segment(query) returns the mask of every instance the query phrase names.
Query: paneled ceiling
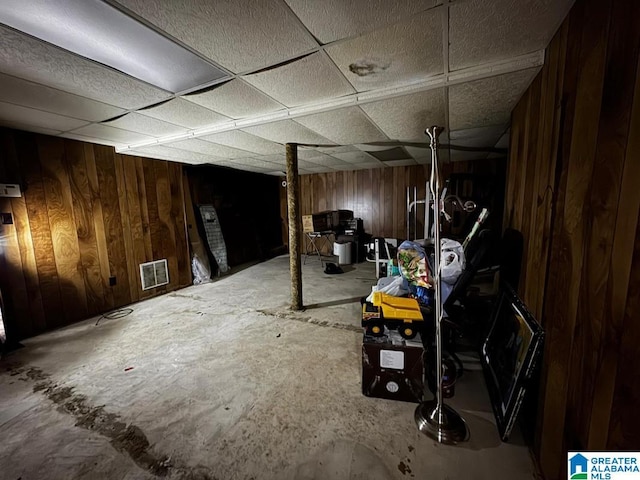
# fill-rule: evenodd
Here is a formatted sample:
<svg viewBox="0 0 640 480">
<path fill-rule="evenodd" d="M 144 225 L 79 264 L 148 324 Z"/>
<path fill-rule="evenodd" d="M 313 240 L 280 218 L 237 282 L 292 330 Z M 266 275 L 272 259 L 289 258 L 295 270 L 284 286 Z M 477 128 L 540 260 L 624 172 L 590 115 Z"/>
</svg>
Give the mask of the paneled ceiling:
<svg viewBox="0 0 640 480">
<path fill-rule="evenodd" d="M 546 46 L 574 0 L 60 0 L 0 1 L 0 125 L 114 146 L 122 153 L 196 164 L 212 164 L 274 175 L 283 174 L 285 142 L 314 144 L 300 149 L 300 173 L 308 173 L 429 163 L 424 128 L 436 124 L 446 127 L 442 142 L 467 147 L 505 147 L 511 110 L 541 67 Z M 444 157 L 453 161 L 487 157 L 489 153 L 451 150 Z"/>
</svg>

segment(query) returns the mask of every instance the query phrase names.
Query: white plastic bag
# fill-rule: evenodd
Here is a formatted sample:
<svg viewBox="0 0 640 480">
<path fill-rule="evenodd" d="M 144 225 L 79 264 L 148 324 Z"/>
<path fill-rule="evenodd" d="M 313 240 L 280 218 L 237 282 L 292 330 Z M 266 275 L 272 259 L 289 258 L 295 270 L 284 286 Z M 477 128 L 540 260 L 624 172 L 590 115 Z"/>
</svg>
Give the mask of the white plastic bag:
<svg viewBox="0 0 640 480">
<path fill-rule="evenodd" d="M 440 260 L 441 276 L 442 281 L 450 285 L 454 285 L 458 278 L 465 268 L 465 259 L 464 250 L 461 244 L 454 240 L 443 238 L 441 241 L 441 258 Z"/>
<path fill-rule="evenodd" d="M 373 293 L 377 291 L 390 295 L 400 297 L 408 294 L 409 292 L 406 280 L 400 276 L 395 276 L 391 277 L 384 277 L 379 279 L 377 285 L 372 288 L 372 292 L 365 301 L 372 302 L 373 298 Z"/>
<path fill-rule="evenodd" d="M 210 282 L 211 272 L 207 267 L 204 262 L 200 260 L 199 256 L 195 253 L 193 253 L 192 258 L 192 264 L 193 284 L 197 285 Z"/>
</svg>

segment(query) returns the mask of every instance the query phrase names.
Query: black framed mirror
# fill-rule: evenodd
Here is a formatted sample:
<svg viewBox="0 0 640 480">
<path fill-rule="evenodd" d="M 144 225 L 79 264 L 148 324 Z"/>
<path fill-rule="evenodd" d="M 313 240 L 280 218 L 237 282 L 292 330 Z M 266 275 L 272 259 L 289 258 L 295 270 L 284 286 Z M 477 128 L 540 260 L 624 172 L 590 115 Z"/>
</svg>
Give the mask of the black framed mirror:
<svg viewBox="0 0 640 480">
<path fill-rule="evenodd" d="M 542 353 L 544 333 L 542 328 L 510 286 L 503 284 L 491 317 L 490 330 L 482 346 L 481 359 L 486 382 L 501 439 L 506 442 L 510 435 L 526 392 L 528 382 Z"/>
</svg>

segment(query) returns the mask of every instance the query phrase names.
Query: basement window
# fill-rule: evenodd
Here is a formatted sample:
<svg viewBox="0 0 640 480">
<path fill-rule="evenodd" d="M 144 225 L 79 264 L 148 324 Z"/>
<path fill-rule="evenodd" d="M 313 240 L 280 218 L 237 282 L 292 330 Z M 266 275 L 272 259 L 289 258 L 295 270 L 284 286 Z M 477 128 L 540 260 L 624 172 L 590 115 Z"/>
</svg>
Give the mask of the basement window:
<svg viewBox="0 0 640 480">
<path fill-rule="evenodd" d="M 169 280 L 167 263 L 166 259 L 140 264 L 140 271 L 142 290 L 148 290 L 160 286 L 168 284 Z"/>
</svg>

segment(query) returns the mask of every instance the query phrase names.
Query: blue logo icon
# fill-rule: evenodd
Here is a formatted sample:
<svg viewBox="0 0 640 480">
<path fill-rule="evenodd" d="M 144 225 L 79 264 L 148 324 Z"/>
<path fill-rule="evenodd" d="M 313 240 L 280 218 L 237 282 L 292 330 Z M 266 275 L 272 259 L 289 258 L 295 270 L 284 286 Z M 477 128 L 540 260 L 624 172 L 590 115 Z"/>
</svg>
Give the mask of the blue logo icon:
<svg viewBox="0 0 640 480">
<path fill-rule="evenodd" d="M 587 471 L 588 467 L 588 459 L 583 455 L 578 453 L 569 459 L 570 465 L 570 480 L 586 480 L 588 477 Z"/>
</svg>

